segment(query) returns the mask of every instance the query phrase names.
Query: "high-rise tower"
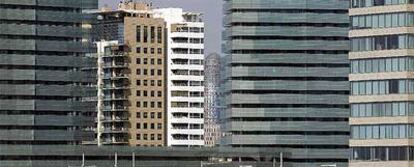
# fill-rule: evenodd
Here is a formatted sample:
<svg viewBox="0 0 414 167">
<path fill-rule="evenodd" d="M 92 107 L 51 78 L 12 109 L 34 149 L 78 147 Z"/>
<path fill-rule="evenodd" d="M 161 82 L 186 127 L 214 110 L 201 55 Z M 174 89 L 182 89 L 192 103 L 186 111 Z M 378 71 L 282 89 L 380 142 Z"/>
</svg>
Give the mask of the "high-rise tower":
<svg viewBox="0 0 414 167">
<path fill-rule="evenodd" d="M 167 56 L 167 84 L 166 82 L 167 93 L 167 146 L 180 146 L 185 147 L 200 146 L 204 145 L 203 126 L 204 121 L 203 117 L 204 111 L 203 109 L 204 105 L 204 24 L 201 13 L 185 12 L 179 8 L 167 8 L 163 9 L 155 9 L 155 16 L 165 19 L 167 28 L 167 46 L 166 50 Z"/>
<path fill-rule="evenodd" d="M 90 0 L 86 1 L 57 1 L 53 0 L 29 1 L 1 0 L 0 5 L 0 144 L 29 145 L 74 145 L 79 144 L 84 140 L 93 140 L 93 133 L 82 132 L 87 122 L 92 123 L 92 119 L 88 121 L 83 116 L 84 110 L 88 109 L 82 101 L 84 86 L 88 84 L 82 71 L 84 61 L 82 45 L 82 8 L 97 8 L 97 1 Z"/>
<path fill-rule="evenodd" d="M 165 137 L 165 107 L 165 89 L 166 78 L 165 73 L 165 54 L 165 21 L 161 18 L 154 18 L 153 12 L 150 4 L 131 2 L 121 2 L 116 10 L 102 10 L 96 13 L 91 13 L 99 19 L 92 25 L 94 34 L 94 38 L 97 42 L 99 56 L 98 65 L 98 107 L 97 136 L 99 144 L 116 144 L 138 146 L 164 146 L 166 142 Z"/>
<path fill-rule="evenodd" d="M 226 110 L 223 119 L 224 123 L 223 128 L 224 133 L 223 144 L 234 147 L 255 147 L 263 149 L 283 148 L 291 154 L 287 162 L 288 166 L 313 167 L 324 165 L 348 166 L 348 141 L 349 137 L 348 115 L 348 98 L 349 88 L 348 79 L 349 67 L 347 55 L 349 49 L 348 32 L 348 11 L 349 1 L 345 0 L 242 0 L 226 0 L 224 5 L 225 15 L 224 21 L 226 30 L 224 34 L 226 58 Z"/>
<path fill-rule="evenodd" d="M 350 166 L 355 167 L 379 166 L 396 167 L 406 167 L 413 166 L 414 154 L 413 142 L 414 132 L 414 122 L 410 120 L 414 114 L 414 82 L 413 78 L 414 64 L 413 52 L 414 46 L 414 5 L 412 0 L 352 0 L 350 13 L 352 26 L 349 34 L 351 41 L 351 51 L 349 55 L 351 66 L 351 73 L 349 77 L 351 84 L 351 95 L 349 99 L 351 110 L 351 116 L 350 120 L 351 130 L 350 146 L 352 151 L 351 156 Z"/>
</svg>

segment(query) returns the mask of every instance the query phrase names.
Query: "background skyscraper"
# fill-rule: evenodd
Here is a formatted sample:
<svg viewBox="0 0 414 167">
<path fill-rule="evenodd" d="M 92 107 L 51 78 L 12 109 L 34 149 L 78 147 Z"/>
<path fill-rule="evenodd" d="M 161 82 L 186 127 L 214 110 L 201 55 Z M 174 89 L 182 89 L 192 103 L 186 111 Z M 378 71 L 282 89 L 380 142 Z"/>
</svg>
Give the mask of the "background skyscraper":
<svg viewBox="0 0 414 167">
<path fill-rule="evenodd" d="M 222 95 L 219 88 L 225 85 L 221 85 L 221 61 L 222 59 L 219 54 L 214 53 L 207 56 L 205 60 L 204 66 L 205 72 L 205 82 L 204 95 L 205 93 L 204 102 L 205 106 L 204 107 L 204 140 L 205 146 L 218 146 L 221 134 L 220 129 L 220 122 L 219 118 L 222 108 L 220 105 L 220 99 Z"/>
<path fill-rule="evenodd" d="M 225 29 L 224 33 L 226 58 L 226 110 L 223 118 L 224 122 L 223 129 L 226 136 L 222 138 L 224 145 L 235 147 L 255 147 L 263 149 L 283 148 L 291 153 L 289 159 L 288 166 L 307 167 L 325 165 L 348 166 L 348 141 L 349 137 L 348 115 L 348 98 L 349 88 L 348 79 L 349 67 L 347 57 L 349 47 L 348 40 L 348 12 L 349 0 L 274 0 L 246 1 L 230 0 L 225 2 L 224 7 L 226 15 L 224 19 Z"/>
<path fill-rule="evenodd" d="M 414 125 L 411 119 L 414 112 L 414 102 L 412 96 L 414 92 L 414 82 L 412 74 L 414 67 L 413 49 L 414 45 L 414 33 L 411 29 L 414 25 L 413 1 L 365 0 L 352 0 L 350 13 L 352 26 L 349 34 L 351 41 L 351 51 L 349 55 L 351 66 L 351 73 L 349 77 L 351 84 L 351 95 L 349 99 L 351 107 L 351 116 L 350 120 L 351 130 L 350 146 L 352 151 L 351 156 L 350 166 L 355 167 L 378 166 L 397 167 L 406 167 L 413 166 L 414 152 L 412 141 L 414 134 Z"/>
</svg>

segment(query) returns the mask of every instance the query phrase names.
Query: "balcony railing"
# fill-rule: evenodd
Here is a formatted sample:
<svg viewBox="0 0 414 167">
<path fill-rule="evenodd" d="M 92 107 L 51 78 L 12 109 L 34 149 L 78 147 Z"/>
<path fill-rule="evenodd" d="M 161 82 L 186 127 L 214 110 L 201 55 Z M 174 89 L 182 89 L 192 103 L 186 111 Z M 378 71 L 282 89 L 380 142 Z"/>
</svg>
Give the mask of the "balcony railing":
<svg viewBox="0 0 414 167">
<path fill-rule="evenodd" d="M 103 68 L 124 68 L 128 67 L 128 63 L 104 63 L 103 66 Z"/>
<path fill-rule="evenodd" d="M 128 107 L 126 106 L 117 106 L 113 107 L 109 106 L 105 106 L 101 109 L 103 109 L 103 111 L 121 111 L 128 110 Z"/>
<path fill-rule="evenodd" d="M 105 128 L 103 129 L 105 133 L 128 133 L 128 128 L 124 127 L 117 127 L 115 128 Z"/>
</svg>

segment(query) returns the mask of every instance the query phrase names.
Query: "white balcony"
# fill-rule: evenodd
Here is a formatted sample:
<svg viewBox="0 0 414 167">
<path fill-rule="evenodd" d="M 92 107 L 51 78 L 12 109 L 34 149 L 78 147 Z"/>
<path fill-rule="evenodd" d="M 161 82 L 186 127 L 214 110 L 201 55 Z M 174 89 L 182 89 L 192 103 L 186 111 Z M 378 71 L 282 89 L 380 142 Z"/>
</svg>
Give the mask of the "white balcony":
<svg viewBox="0 0 414 167">
<path fill-rule="evenodd" d="M 169 46 L 172 48 L 183 48 L 198 49 L 202 49 L 204 48 L 204 44 L 198 43 L 200 44 L 188 43 L 173 43 Z"/>
<path fill-rule="evenodd" d="M 187 32 L 186 32 L 174 32 L 170 34 L 171 38 L 177 37 L 181 37 L 196 38 L 204 38 L 204 33 Z"/>
<path fill-rule="evenodd" d="M 170 80 L 181 80 L 196 81 L 204 81 L 204 76 L 200 76 L 186 75 L 178 75 L 172 74 L 170 78 Z"/>
<path fill-rule="evenodd" d="M 204 97 L 171 97 L 171 99 L 170 97 L 171 101 L 178 102 L 196 102 L 203 103 L 204 101 Z"/>
<path fill-rule="evenodd" d="M 188 123 L 193 124 L 203 124 L 204 122 L 204 118 L 193 118 L 183 117 L 179 118 L 175 117 L 170 117 L 169 122 L 173 124 L 175 123 L 179 123 L 188 124 Z"/>
<path fill-rule="evenodd" d="M 103 128 L 103 133 L 128 133 L 128 128 L 124 127 L 118 127 L 114 128 Z"/>
<path fill-rule="evenodd" d="M 170 112 L 169 110 L 169 113 L 204 113 L 204 108 L 169 108 Z"/>
<path fill-rule="evenodd" d="M 128 67 L 128 63 L 106 63 L 101 66 L 104 68 L 126 68 Z"/>
<path fill-rule="evenodd" d="M 170 145 L 200 145 L 200 146 L 204 145 L 204 140 L 179 140 L 171 139 L 170 141 Z"/>
<path fill-rule="evenodd" d="M 204 91 L 204 87 L 202 86 L 170 86 L 170 90 L 173 91 L 178 91 L 176 90 L 181 91 L 200 91 L 200 92 Z"/>
<path fill-rule="evenodd" d="M 188 135 L 186 134 L 191 135 L 202 135 L 204 134 L 204 130 L 202 129 L 176 129 L 172 128 L 174 129 L 170 129 L 170 134 L 184 134 Z"/>
<path fill-rule="evenodd" d="M 168 55 L 171 56 L 168 58 L 173 59 L 204 59 L 204 54 L 172 54 Z"/>
<path fill-rule="evenodd" d="M 129 118 L 125 116 L 123 117 L 115 116 L 111 116 L 113 117 L 101 117 L 101 121 L 105 123 L 108 122 L 128 122 Z M 96 118 L 95 121 L 97 120 Z"/>
<path fill-rule="evenodd" d="M 101 139 L 102 144 L 126 144 L 128 143 L 128 139 L 127 138 L 117 137 L 118 138 L 112 137 L 108 137 L 110 138 L 105 138 Z"/>
<path fill-rule="evenodd" d="M 174 70 L 175 69 L 181 69 L 196 70 L 204 70 L 204 66 L 202 65 L 190 65 L 186 64 L 188 65 L 175 64 L 171 64 L 170 67 L 170 69 Z"/>
</svg>

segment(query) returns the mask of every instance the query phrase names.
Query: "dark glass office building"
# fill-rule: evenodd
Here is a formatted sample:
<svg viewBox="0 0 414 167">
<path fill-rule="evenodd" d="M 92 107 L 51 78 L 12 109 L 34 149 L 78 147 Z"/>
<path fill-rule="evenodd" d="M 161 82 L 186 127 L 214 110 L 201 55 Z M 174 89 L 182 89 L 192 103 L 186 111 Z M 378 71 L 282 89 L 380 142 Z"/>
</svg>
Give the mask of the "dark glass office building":
<svg viewBox="0 0 414 167">
<path fill-rule="evenodd" d="M 85 62 L 82 44 L 82 10 L 86 8 L 97 8 L 97 0 L 0 0 L 0 152 L 6 147 L 28 146 L 41 145 L 78 145 L 84 140 L 93 140 L 93 133 L 84 132 L 84 127 L 87 126 L 86 122 L 93 123 L 93 121 L 83 116 L 85 110 L 89 110 L 88 105 L 82 102 L 85 89 L 88 83 L 82 69 Z M 26 156 L 11 157 L 2 157 L 0 159 L 29 160 Z M 22 154 L 28 154 L 29 150 L 18 150 Z"/>
<path fill-rule="evenodd" d="M 222 130 L 225 134 L 222 141 L 224 145 L 234 147 L 256 147 L 264 149 L 271 149 L 282 148 L 291 153 L 290 157 L 285 159 L 285 166 L 293 167 L 348 166 L 349 112 L 348 102 L 349 86 L 348 82 L 349 64 L 347 58 L 349 48 L 348 33 L 348 15 L 349 0 L 226 0 L 224 6 L 225 16 L 224 20 L 225 28 L 224 34 L 226 59 L 226 109 L 223 120 L 225 123 Z"/>
</svg>

